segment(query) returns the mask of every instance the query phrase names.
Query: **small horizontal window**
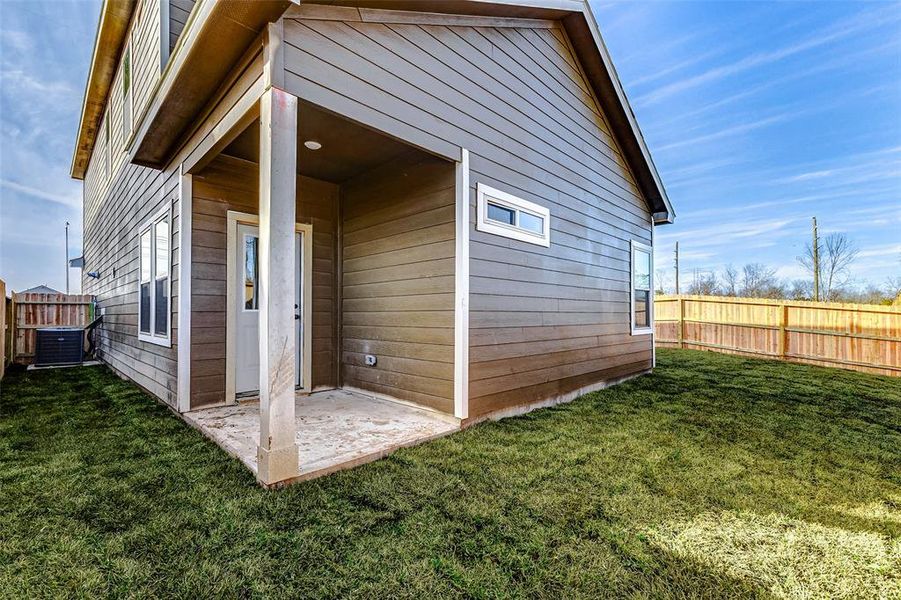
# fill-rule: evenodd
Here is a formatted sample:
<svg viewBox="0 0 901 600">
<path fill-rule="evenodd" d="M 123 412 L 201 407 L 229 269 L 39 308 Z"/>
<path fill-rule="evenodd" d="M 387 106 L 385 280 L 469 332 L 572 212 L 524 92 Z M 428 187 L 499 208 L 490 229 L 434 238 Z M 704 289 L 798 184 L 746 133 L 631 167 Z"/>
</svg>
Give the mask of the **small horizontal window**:
<svg viewBox="0 0 901 600">
<path fill-rule="evenodd" d="M 549 209 L 480 183 L 478 187 L 478 208 L 477 230 L 547 247 L 550 245 Z"/>
</svg>

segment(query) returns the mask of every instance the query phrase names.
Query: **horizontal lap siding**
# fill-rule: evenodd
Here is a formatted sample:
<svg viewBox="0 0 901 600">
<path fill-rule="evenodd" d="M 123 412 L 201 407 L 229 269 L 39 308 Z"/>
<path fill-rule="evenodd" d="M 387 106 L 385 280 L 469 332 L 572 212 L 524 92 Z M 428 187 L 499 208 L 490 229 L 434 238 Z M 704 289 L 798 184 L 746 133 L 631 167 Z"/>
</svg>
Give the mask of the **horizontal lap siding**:
<svg viewBox="0 0 901 600">
<path fill-rule="evenodd" d="M 415 159 L 401 159 L 348 182 L 341 188 L 343 219 L 343 384 L 414 402 L 447 412 L 453 412 L 453 398 L 455 181 L 453 163 L 417 154 Z M 375 354 L 378 359 L 376 367 L 365 366 L 365 354 Z"/>
<path fill-rule="evenodd" d="M 195 0 L 169 0 L 169 48 L 170 52 L 174 49 L 180 36 L 183 31 L 189 15 L 195 4 Z"/>
<path fill-rule="evenodd" d="M 85 261 L 82 283 L 84 293 L 94 295 L 103 311 L 103 321 L 97 332 L 97 355 L 119 374 L 132 380 L 171 406 L 175 407 L 177 399 L 177 331 L 179 219 L 178 180 L 177 170 L 160 171 L 129 164 L 123 128 L 122 67 L 121 63 L 110 89 L 109 107 L 112 177 L 105 173 L 104 129 L 99 130 L 84 182 L 83 249 Z M 138 340 L 139 228 L 164 206 L 171 206 L 171 247 L 172 251 L 171 284 L 171 347 L 164 347 Z M 160 74 L 159 2 L 143 0 L 138 19 L 130 32 L 133 106 L 133 124 L 142 113 Z M 87 277 L 86 272 L 100 272 L 100 279 Z"/>
<path fill-rule="evenodd" d="M 96 271 L 100 273 L 100 279 L 83 276 L 83 293 L 94 295 L 103 311 L 103 321 L 98 331 L 98 356 L 122 375 L 134 381 L 171 406 L 176 405 L 177 341 L 178 263 L 178 178 L 175 172 L 162 172 L 126 163 L 115 176 L 104 197 L 96 200 L 96 212 L 84 222 L 84 244 L 85 272 Z M 138 340 L 139 227 L 165 206 L 171 206 L 172 215 L 171 246 L 172 250 L 171 289 L 172 347 L 164 347 Z"/>
<path fill-rule="evenodd" d="M 253 214 L 258 214 L 258 170 L 257 165 L 227 158 L 218 158 L 193 179 L 192 357 L 192 408 L 224 402 L 225 398 L 225 369 L 227 269 L 227 211 L 231 210 Z M 337 185 L 304 177 L 298 177 L 296 210 L 298 222 L 311 224 L 313 229 L 312 318 L 312 383 L 314 388 L 332 388 L 337 385 L 336 264 Z"/>
<path fill-rule="evenodd" d="M 101 129 L 90 159 L 84 182 L 84 254 L 83 289 L 85 293 L 95 295 L 103 311 L 103 322 L 98 330 L 98 356 L 123 376 L 131 379 L 174 408 L 177 401 L 177 368 L 179 251 L 179 164 L 186 152 L 207 135 L 257 74 L 249 72 L 222 99 L 167 168 L 157 170 L 129 164 L 122 134 L 121 80 L 111 88 L 111 131 L 113 174 L 110 178 L 105 171 L 105 146 Z M 171 347 L 165 347 L 137 340 L 138 327 L 139 227 L 163 207 L 171 206 L 172 241 L 171 300 Z M 133 71 L 134 119 L 138 118 L 149 101 L 160 74 L 159 2 L 144 0 L 133 37 Z M 87 272 L 100 272 L 100 279 L 87 278 Z"/>
<path fill-rule="evenodd" d="M 367 125 L 382 128 L 430 148 L 464 147 L 470 150 L 471 185 L 482 182 L 550 208 L 552 246 L 545 248 L 471 230 L 470 333 L 470 416 L 475 416 L 517 404 L 538 401 L 648 369 L 652 359 L 650 336 L 630 336 L 630 240 L 651 244 L 650 212 L 574 57 L 562 29 L 391 24 L 304 19 L 285 22 L 287 88 L 310 102 L 325 104 Z M 476 222 L 473 192 L 471 222 Z"/>
</svg>

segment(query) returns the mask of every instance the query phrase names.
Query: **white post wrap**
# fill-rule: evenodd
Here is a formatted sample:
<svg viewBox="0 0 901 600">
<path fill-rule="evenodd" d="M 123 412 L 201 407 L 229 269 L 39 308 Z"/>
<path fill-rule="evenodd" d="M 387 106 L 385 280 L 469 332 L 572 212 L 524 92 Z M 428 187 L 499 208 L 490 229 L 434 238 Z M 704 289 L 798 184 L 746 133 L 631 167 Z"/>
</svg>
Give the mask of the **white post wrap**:
<svg viewBox="0 0 901 600">
<path fill-rule="evenodd" d="M 260 282 L 259 315 L 260 377 L 260 438 L 258 446 L 258 479 L 266 485 L 297 476 L 300 472 L 295 421 L 295 279 L 295 216 L 297 117 L 297 97 L 276 88 L 270 88 L 261 96 L 260 119 L 259 256 Z"/>
</svg>

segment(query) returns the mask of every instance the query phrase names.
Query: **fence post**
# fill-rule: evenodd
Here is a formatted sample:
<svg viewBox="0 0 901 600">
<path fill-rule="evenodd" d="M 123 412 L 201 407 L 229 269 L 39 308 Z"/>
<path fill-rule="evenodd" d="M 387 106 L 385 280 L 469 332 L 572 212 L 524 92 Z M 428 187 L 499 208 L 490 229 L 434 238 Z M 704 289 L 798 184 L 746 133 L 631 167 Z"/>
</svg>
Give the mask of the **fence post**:
<svg viewBox="0 0 901 600">
<path fill-rule="evenodd" d="M 678 322 L 678 338 L 679 348 L 684 348 L 684 314 L 685 302 L 684 298 L 679 297 L 678 302 L 679 307 L 678 314 L 679 315 Z"/>
</svg>

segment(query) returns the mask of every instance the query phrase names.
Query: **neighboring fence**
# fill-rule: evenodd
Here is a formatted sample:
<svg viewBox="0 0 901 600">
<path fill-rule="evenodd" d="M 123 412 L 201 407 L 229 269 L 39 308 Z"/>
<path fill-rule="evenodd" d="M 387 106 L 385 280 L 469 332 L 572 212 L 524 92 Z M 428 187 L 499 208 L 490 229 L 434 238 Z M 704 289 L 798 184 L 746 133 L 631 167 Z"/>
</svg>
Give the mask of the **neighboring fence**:
<svg viewBox="0 0 901 600">
<path fill-rule="evenodd" d="M 727 353 L 751 355 L 901 377 L 901 307 L 871 305 L 683 295 L 679 296 L 656 296 L 655 301 L 655 338 L 657 346 L 712 350 Z"/>
<path fill-rule="evenodd" d="M 4 376 L 9 354 L 7 353 L 8 345 L 8 330 L 7 328 L 9 321 L 7 317 L 7 309 L 8 301 L 6 295 L 6 286 L 4 281 L 0 279 L 0 337 L 0 365 L 0 380 Z"/>
<path fill-rule="evenodd" d="M 47 327 L 85 327 L 93 320 L 91 295 L 42 294 L 30 293 L 14 293 L 12 298 L 14 319 L 12 323 L 14 343 L 12 358 L 14 362 L 26 364 L 33 362 L 36 342 L 36 329 Z"/>
</svg>

